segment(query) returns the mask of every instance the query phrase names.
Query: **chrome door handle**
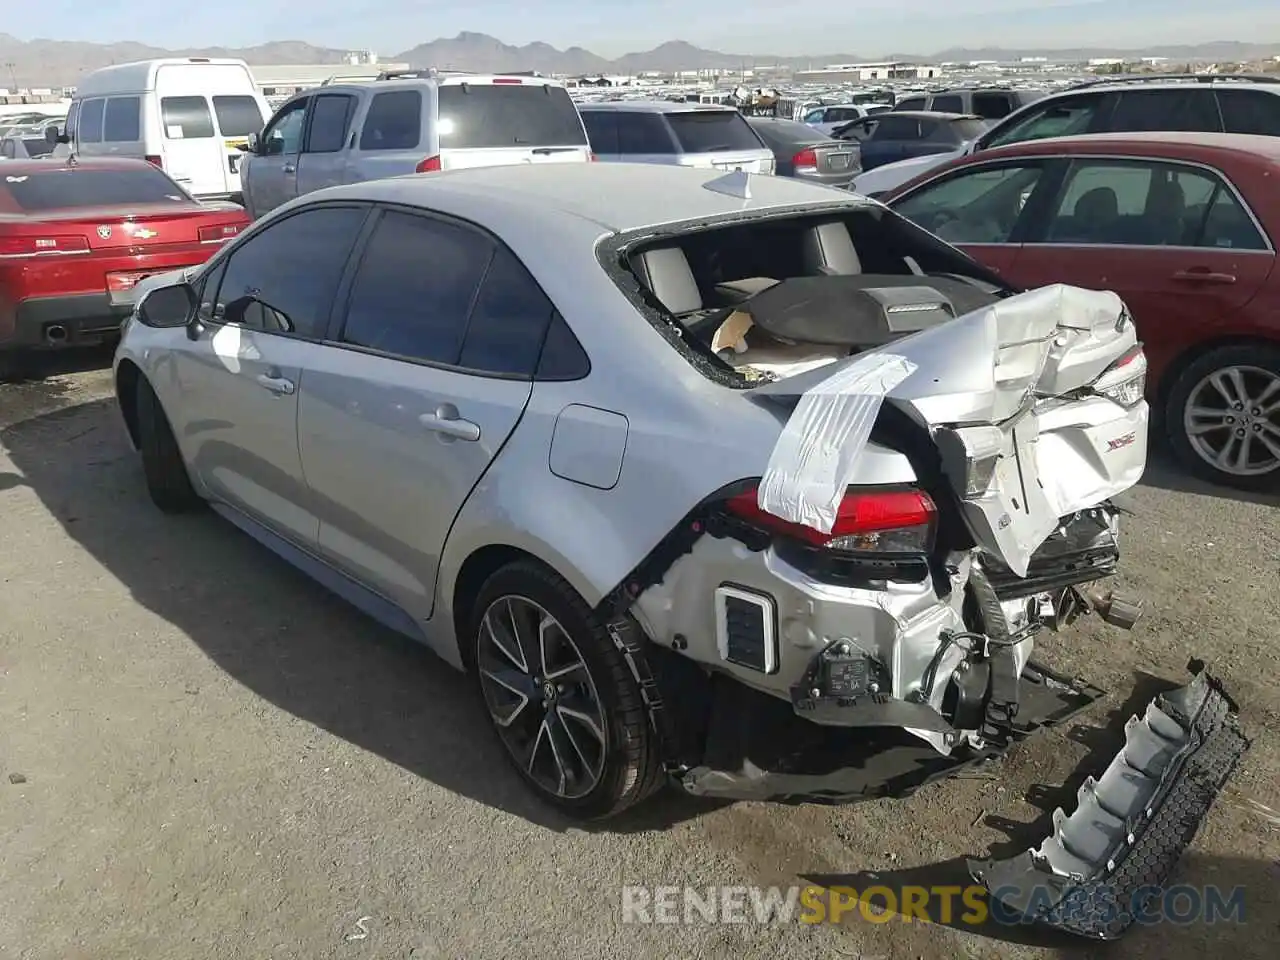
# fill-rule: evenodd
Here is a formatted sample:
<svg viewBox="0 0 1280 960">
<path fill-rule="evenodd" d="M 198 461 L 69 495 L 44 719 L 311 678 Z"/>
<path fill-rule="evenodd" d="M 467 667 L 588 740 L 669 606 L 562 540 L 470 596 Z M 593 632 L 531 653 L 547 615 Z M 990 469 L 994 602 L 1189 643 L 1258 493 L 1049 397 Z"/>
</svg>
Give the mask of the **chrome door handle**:
<svg viewBox="0 0 1280 960">
<path fill-rule="evenodd" d="M 442 409 L 433 414 L 424 414 L 419 417 L 419 423 L 426 429 L 448 438 L 474 442 L 480 440 L 481 432 L 478 424 L 458 417 L 456 411 Z"/>
<path fill-rule="evenodd" d="M 294 382 L 283 377 L 264 374 L 256 377 L 256 382 L 265 389 L 276 395 L 292 395 L 295 390 Z"/>
<path fill-rule="evenodd" d="M 283 173 L 289 174 L 296 173 L 296 165 L 292 163 L 286 163 L 283 168 Z"/>
</svg>

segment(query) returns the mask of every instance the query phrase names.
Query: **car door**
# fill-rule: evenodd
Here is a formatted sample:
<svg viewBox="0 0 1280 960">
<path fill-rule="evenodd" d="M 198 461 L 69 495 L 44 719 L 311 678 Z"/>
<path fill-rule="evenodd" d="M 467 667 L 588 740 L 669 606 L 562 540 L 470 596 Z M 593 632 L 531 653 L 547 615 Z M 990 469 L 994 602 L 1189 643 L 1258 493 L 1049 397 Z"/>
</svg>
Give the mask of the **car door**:
<svg viewBox="0 0 1280 960">
<path fill-rule="evenodd" d="M 361 254 L 340 326 L 332 334 L 341 347 L 328 349 L 304 375 L 299 412 L 299 441 L 304 471 L 319 514 L 319 550 L 324 557 L 419 621 L 431 616 L 440 554 L 453 520 L 520 418 L 531 393 L 531 374 L 553 308 L 514 256 L 486 234 L 466 224 L 421 213 L 384 210 Z"/>
<path fill-rule="evenodd" d="M 338 93 L 332 94 L 319 93 L 314 97 L 307 124 L 301 152 L 297 160 L 297 194 L 303 195 L 325 187 L 342 184 L 347 181 L 347 169 L 349 161 L 348 140 L 358 100 L 353 94 Z"/>
<path fill-rule="evenodd" d="M 863 142 L 862 153 L 862 163 L 864 171 L 873 169 L 906 158 L 908 143 L 918 143 L 921 137 L 920 120 L 913 116 L 901 116 L 891 112 L 875 118 L 875 125 L 869 137 Z"/>
<path fill-rule="evenodd" d="M 1010 278 L 1027 287 L 1059 282 L 1117 292 L 1129 306 L 1153 367 L 1160 369 L 1185 344 L 1204 336 L 1205 328 L 1227 321 L 1254 297 L 1270 272 L 1274 259 L 1268 244 L 1237 192 L 1217 170 L 1147 158 L 1085 158 L 1073 160 L 1054 199 L 1043 206 L 1044 217 L 1030 228 Z"/>
<path fill-rule="evenodd" d="M 174 426 L 189 464 L 209 494 L 298 545 L 313 549 L 319 524 L 303 480 L 297 434 L 298 392 L 309 355 L 320 349 L 340 279 L 368 211 L 362 205 L 327 205 L 304 209 L 272 222 L 233 246 L 209 271 L 201 292 L 200 318 L 205 329 L 193 340 L 183 337 L 173 353 L 174 374 L 181 401 L 166 406 L 176 414 Z"/>
<path fill-rule="evenodd" d="M 969 255 L 1013 282 L 1022 239 L 1036 205 L 1033 200 L 1041 186 L 1051 184 L 1054 175 L 1051 162 L 1035 158 L 1027 158 L 972 165 L 943 174 L 890 201 L 892 209 L 946 241 L 960 247 Z"/>
<path fill-rule="evenodd" d="M 263 131 L 257 153 L 245 156 L 244 169 L 248 172 L 241 178 L 246 192 L 246 200 L 254 216 L 261 216 L 295 197 L 297 193 L 297 162 L 302 142 L 307 111 L 311 98 L 307 96 L 289 102 L 279 110 Z"/>
</svg>

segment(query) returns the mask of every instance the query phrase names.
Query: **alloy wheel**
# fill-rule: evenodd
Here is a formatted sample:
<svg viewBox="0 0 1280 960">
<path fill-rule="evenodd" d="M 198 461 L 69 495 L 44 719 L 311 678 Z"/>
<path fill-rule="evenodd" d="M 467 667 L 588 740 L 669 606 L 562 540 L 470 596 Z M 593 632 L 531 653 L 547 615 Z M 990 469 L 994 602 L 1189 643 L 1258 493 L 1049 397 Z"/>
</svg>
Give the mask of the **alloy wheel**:
<svg viewBox="0 0 1280 960">
<path fill-rule="evenodd" d="M 481 617 L 477 664 L 487 708 L 506 748 L 532 781 L 557 798 L 574 799 L 585 796 L 600 782 L 607 751 L 607 724 L 594 679 L 577 645 L 553 615 L 529 598 L 509 594 L 492 602 Z"/>
<path fill-rule="evenodd" d="M 1192 449 L 1207 463 L 1215 469 L 1234 476 L 1251 477 L 1265 475 L 1280 469 L 1280 376 L 1270 370 L 1249 366 L 1228 366 L 1205 376 L 1191 390 L 1183 414 L 1183 426 Z"/>
</svg>

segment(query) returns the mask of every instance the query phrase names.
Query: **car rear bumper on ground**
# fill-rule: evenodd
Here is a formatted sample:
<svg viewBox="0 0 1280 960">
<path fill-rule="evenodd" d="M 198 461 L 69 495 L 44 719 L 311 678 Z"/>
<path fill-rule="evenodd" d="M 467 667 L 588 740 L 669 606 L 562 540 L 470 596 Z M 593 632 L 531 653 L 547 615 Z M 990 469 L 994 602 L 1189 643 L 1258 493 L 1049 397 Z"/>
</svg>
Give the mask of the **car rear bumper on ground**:
<svg viewBox="0 0 1280 960">
<path fill-rule="evenodd" d="M 7 330 L 0 326 L 0 349 L 31 349 L 98 344 L 118 336 L 121 325 L 133 310 L 131 303 L 113 303 L 106 292 L 25 299 L 18 303 L 14 312 L 12 328 Z"/>
</svg>

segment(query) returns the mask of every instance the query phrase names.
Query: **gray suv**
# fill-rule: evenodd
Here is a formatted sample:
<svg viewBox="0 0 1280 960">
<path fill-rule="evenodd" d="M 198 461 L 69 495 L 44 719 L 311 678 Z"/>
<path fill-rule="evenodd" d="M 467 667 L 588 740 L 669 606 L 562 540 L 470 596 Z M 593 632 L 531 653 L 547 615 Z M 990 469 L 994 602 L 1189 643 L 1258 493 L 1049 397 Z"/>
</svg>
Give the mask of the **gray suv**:
<svg viewBox="0 0 1280 960">
<path fill-rule="evenodd" d="M 578 104 L 596 156 L 603 161 L 646 162 L 771 174 L 775 172 L 775 155 L 736 109 L 719 105 L 658 101 L 621 101 Z"/>
<path fill-rule="evenodd" d="M 892 108 L 897 111 L 926 111 L 971 115 L 978 116 L 989 123 L 993 123 L 1046 96 L 1046 91 L 1038 89 L 966 88 L 959 88 L 914 95 L 902 98 Z"/>
<path fill-rule="evenodd" d="M 258 217 L 293 198 L 325 187 L 408 174 L 470 167 L 553 162 L 588 162 L 592 154 L 582 122 L 564 85 L 541 77 L 461 74 L 420 77 L 395 77 L 374 82 L 325 86 L 299 94 L 281 105 L 260 136 L 251 136 L 239 169 L 244 203 L 251 216 Z"/>
</svg>

